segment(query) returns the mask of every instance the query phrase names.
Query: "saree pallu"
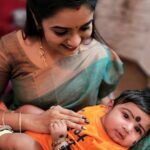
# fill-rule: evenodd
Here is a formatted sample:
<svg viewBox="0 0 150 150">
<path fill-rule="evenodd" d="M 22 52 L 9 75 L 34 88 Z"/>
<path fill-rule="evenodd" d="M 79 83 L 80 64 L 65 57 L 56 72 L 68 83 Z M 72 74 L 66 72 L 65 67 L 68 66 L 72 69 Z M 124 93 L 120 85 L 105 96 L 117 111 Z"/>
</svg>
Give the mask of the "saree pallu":
<svg viewBox="0 0 150 150">
<path fill-rule="evenodd" d="M 16 32 L 14 32 L 7 35 L 1 39 L 0 44 L 0 71 L 2 74 L 0 77 L 0 93 L 4 87 L 4 83 L 8 82 L 9 79 L 11 79 L 13 87 L 14 95 L 14 100 L 12 103 L 11 108 L 15 109 L 20 106 L 26 104 L 32 104 L 46 110 L 53 105 L 60 105 L 66 108 L 77 110 L 89 105 L 94 105 L 99 103 L 100 99 L 112 92 L 115 88 L 118 83 L 120 78 L 123 73 L 123 65 L 121 61 L 114 51 L 109 49 L 106 45 L 102 44 L 94 39 L 87 45 L 81 45 L 79 50 L 76 54 L 69 56 L 64 57 L 55 63 L 51 66 L 46 68 L 40 68 L 30 58 L 24 51 L 19 42 L 16 36 Z"/>
</svg>

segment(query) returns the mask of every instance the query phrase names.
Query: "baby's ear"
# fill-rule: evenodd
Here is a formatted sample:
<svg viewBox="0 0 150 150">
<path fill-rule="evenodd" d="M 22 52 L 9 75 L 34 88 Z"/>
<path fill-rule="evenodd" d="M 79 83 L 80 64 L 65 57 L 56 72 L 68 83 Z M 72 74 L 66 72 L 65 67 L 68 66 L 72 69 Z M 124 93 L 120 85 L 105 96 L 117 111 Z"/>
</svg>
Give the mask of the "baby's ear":
<svg viewBox="0 0 150 150">
<path fill-rule="evenodd" d="M 106 107 L 106 113 L 107 113 L 111 110 L 112 110 L 114 104 L 114 100 L 111 99 L 107 104 Z"/>
</svg>

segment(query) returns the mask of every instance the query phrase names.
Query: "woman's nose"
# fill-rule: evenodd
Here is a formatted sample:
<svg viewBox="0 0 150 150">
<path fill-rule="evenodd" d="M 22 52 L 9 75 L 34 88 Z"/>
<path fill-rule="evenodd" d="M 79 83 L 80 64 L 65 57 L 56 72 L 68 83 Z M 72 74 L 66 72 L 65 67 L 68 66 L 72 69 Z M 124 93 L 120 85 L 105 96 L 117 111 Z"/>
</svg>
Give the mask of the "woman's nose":
<svg viewBox="0 0 150 150">
<path fill-rule="evenodd" d="M 74 48 L 77 48 L 81 43 L 81 38 L 79 34 L 72 34 L 68 40 L 68 45 L 69 45 Z"/>
</svg>

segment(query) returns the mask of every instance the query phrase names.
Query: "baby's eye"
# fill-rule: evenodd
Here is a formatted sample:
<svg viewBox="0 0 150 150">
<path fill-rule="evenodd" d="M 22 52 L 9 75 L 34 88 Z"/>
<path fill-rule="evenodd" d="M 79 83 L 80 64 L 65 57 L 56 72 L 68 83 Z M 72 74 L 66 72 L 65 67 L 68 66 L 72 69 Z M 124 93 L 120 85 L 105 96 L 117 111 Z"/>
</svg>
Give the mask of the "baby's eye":
<svg viewBox="0 0 150 150">
<path fill-rule="evenodd" d="M 142 132 L 140 128 L 139 127 L 135 127 L 135 131 L 139 133 L 140 134 L 142 134 Z"/>
<path fill-rule="evenodd" d="M 130 118 L 128 117 L 130 116 L 126 113 L 123 113 L 123 117 L 126 119 Z"/>
</svg>

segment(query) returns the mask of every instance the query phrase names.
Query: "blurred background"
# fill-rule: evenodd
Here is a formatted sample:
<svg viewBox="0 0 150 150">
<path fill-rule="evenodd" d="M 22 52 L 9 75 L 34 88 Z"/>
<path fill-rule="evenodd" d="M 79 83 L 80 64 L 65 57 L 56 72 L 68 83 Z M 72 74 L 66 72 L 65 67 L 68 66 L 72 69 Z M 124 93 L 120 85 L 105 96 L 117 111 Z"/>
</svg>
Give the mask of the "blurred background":
<svg viewBox="0 0 150 150">
<path fill-rule="evenodd" d="M 19 28 L 22 28 L 24 25 L 26 16 L 25 7 L 26 0 L 0 0 L 0 38 L 3 35 Z"/>
<path fill-rule="evenodd" d="M 143 88 L 150 87 L 150 49 L 149 51 L 150 43 L 150 21 L 149 17 L 150 11 L 150 0 L 98 0 L 96 11 L 96 27 L 98 31 L 104 39 L 119 55 L 124 63 L 125 68 L 125 72 L 115 92 L 118 95 L 122 90 L 129 89 L 139 89 Z M 0 36 L 22 27 L 24 26 L 26 16 L 25 7 L 26 0 L 0 0 Z"/>
<path fill-rule="evenodd" d="M 150 0 L 98 0 L 98 3 L 96 11 L 96 26 L 98 31 L 104 39 L 119 55 L 124 63 L 125 72 L 115 92 L 118 96 L 122 90 L 129 89 L 139 89 L 143 88 L 150 87 L 150 21 L 149 17 L 150 11 Z"/>
</svg>

